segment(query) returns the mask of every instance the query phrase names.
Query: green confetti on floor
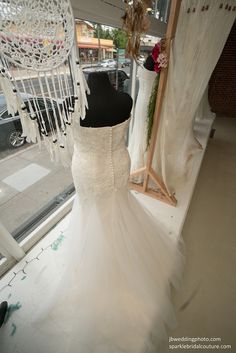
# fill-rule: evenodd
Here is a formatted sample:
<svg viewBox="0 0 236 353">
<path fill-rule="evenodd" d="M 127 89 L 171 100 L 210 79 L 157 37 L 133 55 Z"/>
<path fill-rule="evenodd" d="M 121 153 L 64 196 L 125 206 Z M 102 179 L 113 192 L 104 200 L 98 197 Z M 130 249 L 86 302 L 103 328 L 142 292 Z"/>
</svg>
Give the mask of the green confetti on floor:
<svg viewBox="0 0 236 353">
<path fill-rule="evenodd" d="M 13 322 L 12 325 L 12 329 L 11 336 L 13 336 L 15 334 L 17 327 Z"/>
<path fill-rule="evenodd" d="M 11 292 L 8 296 L 8 300 L 12 295 Z"/>
<path fill-rule="evenodd" d="M 19 303 L 21 302 L 17 302 L 16 304 L 11 304 L 9 305 L 5 316 L 4 323 L 8 323 L 7 322 L 14 312 L 14 311 L 18 310 L 23 306 Z"/>
<path fill-rule="evenodd" d="M 59 245 L 60 247 L 62 243 L 65 238 L 63 234 L 61 234 L 51 245 L 52 250 L 57 251 L 59 247 Z"/>
<path fill-rule="evenodd" d="M 23 280 L 27 277 L 25 276 L 24 276 L 20 279 Z"/>
</svg>

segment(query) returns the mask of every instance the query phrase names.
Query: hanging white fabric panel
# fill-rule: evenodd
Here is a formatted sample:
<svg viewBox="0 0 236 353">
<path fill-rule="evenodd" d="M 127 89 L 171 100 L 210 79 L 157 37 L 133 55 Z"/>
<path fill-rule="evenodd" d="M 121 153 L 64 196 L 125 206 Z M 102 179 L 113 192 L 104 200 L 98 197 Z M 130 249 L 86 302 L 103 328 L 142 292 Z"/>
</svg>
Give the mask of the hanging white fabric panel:
<svg viewBox="0 0 236 353">
<path fill-rule="evenodd" d="M 194 153 L 201 150 L 201 146 L 195 138 L 193 131 L 193 123 L 195 119 L 197 110 L 201 101 L 211 75 L 220 56 L 235 19 L 236 13 L 235 8 L 236 4 L 236 0 L 227 1 L 217 0 L 183 0 L 181 4 L 175 39 L 172 44 L 170 56 L 167 84 L 162 108 L 160 124 L 154 158 L 153 169 L 158 164 L 157 172 L 167 186 L 170 193 L 174 192 L 178 186 L 178 183 L 183 181 L 188 172 L 188 162 Z"/>
<path fill-rule="evenodd" d="M 211 109 L 208 98 L 208 91 L 209 87 L 207 86 L 204 93 L 202 98 L 197 109 L 193 123 L 202 121 L 203 120 L 208 119 L 212 119 L 215 117 L 215 113 L 212 112 Z M 194 127 L 194 124 L 193 125 Z"/>
</svg>

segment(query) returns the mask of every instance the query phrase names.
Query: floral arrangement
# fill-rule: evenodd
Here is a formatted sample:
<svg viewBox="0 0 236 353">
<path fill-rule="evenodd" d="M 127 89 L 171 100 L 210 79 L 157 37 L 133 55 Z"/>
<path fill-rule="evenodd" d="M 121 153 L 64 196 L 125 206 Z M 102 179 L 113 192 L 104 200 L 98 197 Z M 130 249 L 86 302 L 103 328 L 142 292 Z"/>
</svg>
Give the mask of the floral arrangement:
<svg viewBox="0 0 236 353">
<path fill-rule="evenodd" d="M 148 106 L 147 119 L 147 149 L 149 146 L 152 131 L 153 121 L 156 103 L 156 98 L 158 90 L 159 80 L 160 76 L 160 72 L 162 68 L 166 68 L 168 63 L 167 55 L 165 50 L 166 46 L 166 44 L 165 39 L 163 39 L 155 45 L 152 51 L 151 55 L 154 62 L 154 70 L 157 74 L 153 84 L 152 91 L 149 102 Z"/>
<path fill-rule="evenodd" d="M 168 60 L 167 59 L 167 55 L 165 50 L 165 46 L 166 44 L 165 39 L 163 39 L 157 43 L 154 47 L 151 55 L 154 61 L 154 69 L 156 73 L 158 73 L 160 72 L 162 68 L 166 68 Z"/>
</svg>

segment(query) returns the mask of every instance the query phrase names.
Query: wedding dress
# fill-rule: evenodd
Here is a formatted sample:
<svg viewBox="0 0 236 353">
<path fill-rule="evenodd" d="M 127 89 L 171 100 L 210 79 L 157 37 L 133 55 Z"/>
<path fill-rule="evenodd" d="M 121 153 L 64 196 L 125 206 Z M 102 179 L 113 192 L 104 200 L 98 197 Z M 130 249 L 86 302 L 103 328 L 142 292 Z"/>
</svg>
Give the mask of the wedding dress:
<svg viewBox="0 0 236 353">
<path fill-rule="evenodd" d="M 139 66 L 138 69 L 137 75 L 139 79 L 139 89 L 134 114 L 134 120 L 132 130 L 130 135 L 129 144 L 128 148 L 131 160 L 131 173 L 145 166 L 146 165 L 147 145 L 147 122 L 148 106 L 153 87 L 154 81 L 157 75 L 155 71 L 150 71 L 143 67 Z M 142 182 L 143 178 L 141 174 L 132 177 L 132 181 L 139 183 Z"/>
<path fill-rule="evenodd" d="M 22 291 L 18 298 L 22 305 L 21 311 L 15 319 L 18 329 L 14 336 L 9 339 L 5 347 L 2 341 L 2 353 L 151 353 L 158 352 L 157 348 L 162 338 L 166 338 L 166 325 L 175 325 L 175 317 L 170 298 L 170 285 L 178 282 L 181 271 L 182 257 L 178 244 L 142 205 L 128 189 L 128 183 L 130 167 L 130 159 L 125 143 L 125 138 L 129 120 L 112 127 L 91 128 L 78 126 L 75 130 L 75 141 L 72 170 L 77 195 L 75 200 L 66 237 L 67 247 L 63 256 L 63 265 L 59 266 L 54 260 L 54 275 L 42 285 L 44 272 L 43 267 L 27 291 Z M 57 281 L 54 279 L 56 272 L 60 274 Z M 26 319 L 26 312 L 31 312 L 30 318 Z M 0 334 L 1 341 L 4 330 Z M 37 303 L 35 299 L 32 290 L 37 298 Z"/>
</svg>

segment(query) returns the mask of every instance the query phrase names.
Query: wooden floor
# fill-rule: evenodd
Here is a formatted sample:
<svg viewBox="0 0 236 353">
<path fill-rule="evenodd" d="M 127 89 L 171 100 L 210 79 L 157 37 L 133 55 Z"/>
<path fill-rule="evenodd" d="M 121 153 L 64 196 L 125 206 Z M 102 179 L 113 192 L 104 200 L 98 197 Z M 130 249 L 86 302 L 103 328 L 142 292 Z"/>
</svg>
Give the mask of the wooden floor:
<svg viewBox="0 0 236 353">
<path fill-rule="evenodd" d="M 217 344 L 232 345 L 231 349 L 224 349 L 224 351 L 236 352 L 236 338 L 235 334 L 236 320 L 236 278 L 235 274 L 236 262 L 236 119 L 219 117 L 214 121 L 215 137 L 209 141 L 187 217 L 183 229 L 183 236 L 186 246 L 186 267 L 182 288 L 175 296 L 178 320 L 178 328 L 170 332 L 170 336 L 177 337 L 211 337 L 221 338 L 221 342 L 194 342 L 198 344 Z M 193 349 L 185 349 L 177 348 L 174 352 L 193 352 Z M 221 350 L 198 350 L 196 352 L 204 352 L 208 351 L 215 352 Z"/>
</svg>

